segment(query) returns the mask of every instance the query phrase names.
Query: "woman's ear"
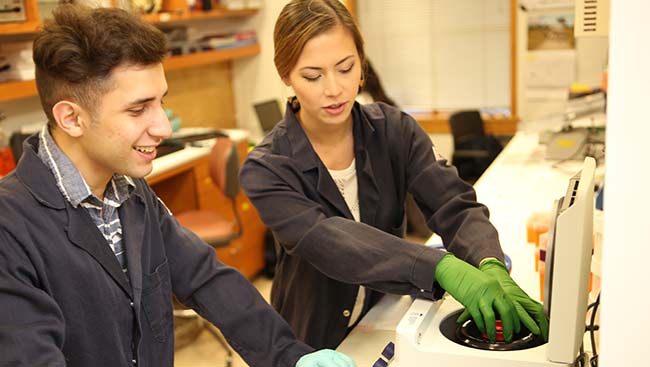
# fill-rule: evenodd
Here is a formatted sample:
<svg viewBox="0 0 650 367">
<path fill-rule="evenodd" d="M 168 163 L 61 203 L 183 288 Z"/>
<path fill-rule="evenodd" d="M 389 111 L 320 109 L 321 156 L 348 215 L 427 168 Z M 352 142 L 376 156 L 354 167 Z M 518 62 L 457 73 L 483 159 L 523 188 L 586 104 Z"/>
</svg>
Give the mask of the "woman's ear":
<svg viewBox="0 0 650 367">
<path fill-rule="evenodd" d="M 56 126 L 71 137 L 78 137 L 82 135 L 84 130 L 84 124 L 81 115 L 82 108 L 77 104 L 73 102 L 65 100 L 61 100 L 55 104 L 52 109 L 52 113 L 56 123 Z"/>
<path fill-rule="evenodd" d="M 292 86 L 290 84 L 288 78 L 284 77 L 286 78 L 282 78 L 282 80 L 285 85 L 285 86 L 290 87 Z"/>
</svg>

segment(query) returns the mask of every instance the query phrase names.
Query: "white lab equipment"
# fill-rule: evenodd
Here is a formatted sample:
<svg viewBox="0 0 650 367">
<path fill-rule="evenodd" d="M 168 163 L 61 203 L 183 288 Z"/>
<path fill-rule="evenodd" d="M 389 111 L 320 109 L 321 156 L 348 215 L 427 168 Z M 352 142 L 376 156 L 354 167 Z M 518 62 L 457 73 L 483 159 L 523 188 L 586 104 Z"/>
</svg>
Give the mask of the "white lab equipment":
<svg viewBox="0 0 650 367">
<path fill-rule="evenodd" d="M 581 171 L 571 178 L 565 196 L 555 202 L 546 262 L 545 309 L 550 316 L 549 339 L 547 343 L 523 329 L 511 343 L 484 341 L 470 320 L 459 327 L 455 321 L 462 309 L 462 305 L 449 296 L 435 302 L 424 300 L 415 300 L 397 326 L 395 358 L 390 365 L 398 367 L 426 367 L 443 366 L 450 367 L 473 366 L 494 367 L 549 367 L 572 366 L 578 356 L 585 329 L 592 244 L 594 177 L 596 165 L 594 158 L 586 157 Z"/>
</svg>

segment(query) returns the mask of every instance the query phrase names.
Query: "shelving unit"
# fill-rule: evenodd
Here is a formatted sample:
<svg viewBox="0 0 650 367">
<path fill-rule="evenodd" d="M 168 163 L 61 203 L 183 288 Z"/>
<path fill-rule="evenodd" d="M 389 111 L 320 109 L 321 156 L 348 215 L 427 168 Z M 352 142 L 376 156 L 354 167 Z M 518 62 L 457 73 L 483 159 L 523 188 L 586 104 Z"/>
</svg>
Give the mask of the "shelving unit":
<svg viewBox="0 0 650 367">
<path fill-rule="evenodd" d="M 25 3 L 25 12 L 26 20 L 22 22 L 18 22 L 0 23 L 0 36 L 10 35 L 27 34 L 36 32 L 38 28 L 41 24 L 36 0 L 27 0 Z"/>
<path fill-rule="evenodd" d="M 0 102 L 8 101 L 21 98 L 36 96 L 37 94 L 36 84 L 34 80 L 27 80 L 23 81 L 13 81 L 0 83 Z"/>
<path fill-rule="evenodd" d="M 163 63 L 165 71 L 170 71 L 192 67 L 242 58 L 252 56 L 258 54 L 260 51 L 260 45 L 256 43 L 251 45 L 245 46 L 199 52 L 191 54 L 168 57 Z"/>
<path fill-rule="evenodd" d="M 35 21 L 29 21 L 9 23 L 0 23 L 0 36 L 8 36 L 24 34 L 29 34 L 37 32 L 39 27 L 41 26 L 41 22 L 37 20 Z"/>
<path fill-rule="evenodd" d="M 260 47 L 257 43 L 252 45 L 230 48 L 219 50 L 206 51 L 192 54 L 168 57 L 163 63 L 165 70 L 168 71 L 176 70 L 214 63 L 238 59 L 253 56 L 260 52 Z M 0 102 L 8 101 L 37 95 L 36 85 L 34 80 L 27 80 L 23 81 L 13 81 L 0 83 Z"/>
<path fill-rule="evenodd" d="M 177 70 L 253 56 L 260 52 L 260 45 L 256 43 L 251 45 L 201 52 L 185 55 L 173 56 L 166 59 L 163 64 L 166 71 Z M 209 11 L 199 11 L 169 12 L 143 15 L 143 19 L 157 25 L 177 23 L 208 19 L 221 19 L 247 17 L 255 14 L 259 11 L 255 9 L 232 10 L 222 9 L 214 9 Z M 7 23 L 0 23 L 0 36 L 11 36 L 35 33 L 42 24 L 38 18 L 38 10 L 35 2 L 27 1 L 27 20 L 23 22 Z M 0 82 L 0 102 L 38 95 L 34 80 L 20 81 Z"/>
<path fill-rule="evenodd" d="M 239 18 L 255 15 L 259 10 L 253 9 L 231 10 L 218 8 L 207 11 L 164 12 L 153 14 L 146 14 L 142 16 L 143 19 L 152 23 L 159 25 L 169 23 L 189 22 L 199 20 Z M 22 22 L 0 23 L 0 36 L 9 36 L 23 34 L 29 34 L 37 32 L 42 23 L 39 18 L 38 10 L 35 4 L 31 6 L 29 1 L 26 10 L 27 20 Z"/>
<path fill-rule="evenodd" d="M 235 18 L 251 16 L 256 14 L 259 10 L 254 9 L 230 10 L 224 9 L 214 9 L 207 11 L 196 11 L 174 12 L 165 12 L 154 14 L 147 14 L 142 16 L 142 18 L 150 22 L 158 25 L 167 23 L 171 23 L 193 21 L 207 19 L 218 19 Z"/>
</svg>

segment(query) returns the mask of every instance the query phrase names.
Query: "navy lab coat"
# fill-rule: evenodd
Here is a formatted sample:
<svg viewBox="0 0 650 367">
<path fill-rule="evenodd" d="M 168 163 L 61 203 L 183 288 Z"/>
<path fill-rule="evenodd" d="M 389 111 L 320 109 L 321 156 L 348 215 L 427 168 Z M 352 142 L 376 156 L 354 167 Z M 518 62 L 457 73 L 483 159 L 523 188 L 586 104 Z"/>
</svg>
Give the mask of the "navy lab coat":
<svg viewBox="0 0 650 367">
<path fill-rule="evenodd" d="M 298 337 L 315 348 L 335 348 L 347 334 L 349 319 L 360 284 L 374 290 L 366 298 L 364 312 L 377 302 L 383 293 L 412 294 L 431 299 L 437 298 L 444 292 L 434 281 L 435 269 L 444 252 L 402 240 L 405 230 L 405 195 L 410 192 L 423 212 L 429 227 L 442 237 L 447 249 L 460 258 L 476 266 L 485 257 L 503 258 L 496 230 L 489 222 L 487 208 L 477 202 L 473 188 L 459 178 L 455 169 L 435 159 L 431 140 L 412 117 L 382 102 L 363 106 L 356 103 L 353 109 L 353 131 L 361 222 L 355 222 L 339 190 L 312 147 L 289 104 L 284 118 L 264 140 L 249 155 L 241 170 L 240 179 L 242 186 L 278 243 L 278 260 L 271 296 L 273 306 L 289 323 Z"/>
<path fill-rule="evenodd" d="M 82 207 L 74 208 L 61 194 L 50 171 L 37 156 L 38 140 L 34 135 L 24 145 L 25 151 L 15 171 L 0 181 L 0 366 L 68 366 L 73 367 L 104 366 L 108 367 L 134 365 L 150 367 L 173 366 L 173 337 L 172 294 L 220 328 L 235 350 L 252 366 L 293 367 L 300 356 L 314 350 L 295 339 L 289 327 L 239 272 L 217 261 L 213 249 L 178 224 L 143 179 L 135 179 L 136 189 L 119 209 L 128 261 L 128 278 L 122 271 L 114 254 L 86 211 Z"/>
</svg>

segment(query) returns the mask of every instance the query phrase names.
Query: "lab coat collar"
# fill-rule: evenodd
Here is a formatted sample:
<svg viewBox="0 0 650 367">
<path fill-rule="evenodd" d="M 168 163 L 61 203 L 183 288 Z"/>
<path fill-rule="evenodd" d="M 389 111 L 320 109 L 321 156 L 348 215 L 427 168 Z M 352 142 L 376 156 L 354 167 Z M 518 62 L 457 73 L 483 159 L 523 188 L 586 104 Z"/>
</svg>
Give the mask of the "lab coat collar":
<svg viewBox="0 0 650 367">
<path fill-rule="evenodd" d="M 69 205 L 67 212 L 69 220 L 65 229 L 71 242 L 91 255 L 132 299 L 132 290 L 126 275 L 122 270 L 121 266 L 106 240 L 99 231 L 87 212 L 85 210 L 75 209 Z M 136 260 L 126 258 L 129 263 Z M 133 243 L 126 242 L 127 248 Z"/>
<path fill-rule="evenodd" d="M 370 156 L 366 146 L 367 142 L 371 141 L 371 135 L 376 132 L 370 119 L 386 119 L 382 113 L 377 114 L 373 109 L 369 109 L 355 102 L 355 107 L 353 110 L 354 129 L 355 149 L 355 156 L 358 182 L 358 186 L 363 188 L 363 190 L 358 190 L 361 222 L 371 225 L 376 224 L 377 209 L 379 201 L 379 192 L 372 166 Z"/>
<path fill-rule="evenodd" d="M 136 200 L 129 199 L 123 203 L 119 210 L 120 220 L 122 224 L 123 240 L 126 245 L 128 274 L 131 281 L 131 285 L 133 292 L 133 300 L 136 308 L 139 312 L 141 302 L 142 284 L 143 273 L 142 268 L 142 249 L 144 241 L 145 225 L 143 218 L 145 218 L 144 212 L 146 211 L 144 200 L 137 189 L 134 193 Z M 136 315 L 141 314 L 136 311 Z"/>
<path fill-rule="evenodd" d="M 34 134 L 27 138 L 23 143 L 23 153 L 19 161 L 15 171 L 18 180 L 23 183 L 33 196 L 42 204 L 54 209 L 65 209 L 65 200 L 56 185 L 56 182 L 49 169 L 38 156 L 38 134 Z"/>
<path fill-rule="evenodd" d="M 128 295 L 133 298 L 131 286 L 118 261 L 114 254 L 90 217 L 84 210 L 74 208 L 70 205 L 66 205 L 65 200 L 58 188 L 51 172 L 37 155 L 38 143 L 38 135 L 31 135 L 23 144 L 23 154 L 15 171 L 18 178 L 36 199 L 42 204 L 53 209 L 67 210 L 68 223 L 65 229 L 69 239 L 73 244 L 89 253 L 109 274 Z M 124 234 L 124 239 L 127 249 L 127 260 L 131 279 L 135 279 L 133 286 L 141 287 L 141 265 L 140 256 L 144 223 L 138 213 L 142 213 L 144 209 L 131 207 L 137 205 L 144 205 L 143 198 L 136 188 L 133 196 L 123 204 L 119 211 Z"/>
<path fill-rule="evenodd" d="M 298 120 L 289 102 L 286 105 L 284 122 L 286 133 L 291 146 L 292 156 L 300 159 L 295 160 L 300 169 L 304 172 L 321 166 L 325 168 L 318 157 Z M 365 150 L 366 142 L 375 131 L 369 119 L 385 118 L 381 113 L 374 110 L 362 110 L 362 106 L 357 102 L 355 102 L 352 110 L 353 120 L 353 129 L 355 149 L 355 156 L 358 151 Z"/>
<path fill-rule="evenodd" d="M 305 174 L 312 172 L 317 175 L 317 191 L 346 218 L 353 219 L 353 216 L 326 168 L 314 150 L 289 103 L 287 103 L 285 119 L 287 134 L 295 161 L 301 171 Z M 359 191 L 360 212 L 362 222 L 371 224 L 375 222 L 377 204 L 379 199 L 378 189 L 366 147 L 366 143 L 375 130 L 359 103 L 355 102 L 352 110 L 353 122 L 354 147 L 357 175 L 360 187 L 365 188 Z M 371 118 L 384 118 L 382 114 L 378 115 L 373 111 L 369 111 Z"/>
<path fill-rule="evenodd" d="M 287 102 L 284 119 L 286 130 L 286 134 L 290 144 L 293 157 L 296 157 L 295 161 L 298 167 L 302 172 L 306 172 L 316 168 L 322 164 L 319 159 L 298 120 L 296 115 L 291 106 L 291 103 Z"/>
</svg>

